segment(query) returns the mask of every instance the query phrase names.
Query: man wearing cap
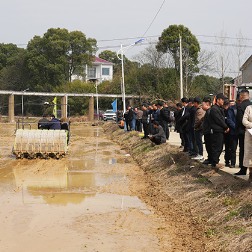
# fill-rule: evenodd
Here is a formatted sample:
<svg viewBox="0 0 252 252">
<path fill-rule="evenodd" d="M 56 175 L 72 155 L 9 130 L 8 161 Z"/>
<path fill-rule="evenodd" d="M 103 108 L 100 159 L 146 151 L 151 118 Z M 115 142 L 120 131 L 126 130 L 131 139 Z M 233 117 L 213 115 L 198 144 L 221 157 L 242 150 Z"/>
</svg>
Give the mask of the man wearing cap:
<svg viewBox="0 0 252 252">
<path fill-rule="evenodd" d="M 166 143 L 166 136 L 164 132 L 162 127 L 160 126 L 158 121 L 154 121 L 153 125 L 154 125 L 155 134 L 154 135 L 150 135 L 149 138 L 151 141 L 157 145 L 159 145 L 163 143 Z"/>
<path fill-rule="evenodd" d="M 211 135 L 212 162 L 212 166 L 217 170 L 224 167 L 222 166 L 224 165 L 219 164 L 219 158 L 221 154 L 223 148 L 224 134 L 229 132 L 229 128 L 225 122 L 225 116 L 222 107 L 224 103 L 225 98 L 222 92 L 216 95 L 216 104 L 212 106 L 209 117 L 210 124 L 212 136 Z"/>
</svg>

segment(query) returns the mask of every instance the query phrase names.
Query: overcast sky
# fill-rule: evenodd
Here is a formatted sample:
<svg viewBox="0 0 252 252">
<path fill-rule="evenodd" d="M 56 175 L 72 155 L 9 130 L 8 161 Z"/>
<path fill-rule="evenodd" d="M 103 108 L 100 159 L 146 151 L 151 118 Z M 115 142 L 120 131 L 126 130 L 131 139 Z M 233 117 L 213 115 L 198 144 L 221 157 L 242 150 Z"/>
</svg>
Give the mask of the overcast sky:
<svg viewBox="0 0 252 252">
<path fill-rule="evenodd" d="M 65 28 L 71 31 L 77 30 L 82 32 L 88 37 L 95 38 L 98 42 L 98 46 L 100 49 L 97 54 L 104 50 L 118 51 L 121 43 L 125 46 L 136 41 L 145 34 L 147 41 L 151 40 L 155 41 L 161 34 L 163 30 L 174 24 L 182 24 L 190 29 L 199 41 L 202 48 L 216 48 L 212 45 L 206 43 L 215 43 L 216 39 L 210 36 L 221 36 L 221 31 L 225 31 L 224 35 L 235 38 L 237 34 L 241 31 L 243 36 L 250 40 L 247 41 L 246 57 L 252 54 L 252 35 L 251 20 L 252 0 L 246 0 L 237 1 L 233 0 L 226 1 L 218 0 L 204 1 L 206 0 L 178 0 L 176 1 L 166 0 L 156 18 L 146 34 L 145 33 L 153 20 L 164 0 L 97 0 L 93 1 L 81 0 L 13 0 L 0 0 L 0 24 L 1 28 L 0 43 L 13 43 L 23 48 L 35 35 L 42 36 L 50 28 Z M 147 43 L 146 42 L 141 45 L 136 46 L 126 52 L 126 56 L 131 59 L 136 54 L 143 50 Z M 233 44 L 238 40 L 230 39 L 226 42 Z"/>
</svg>

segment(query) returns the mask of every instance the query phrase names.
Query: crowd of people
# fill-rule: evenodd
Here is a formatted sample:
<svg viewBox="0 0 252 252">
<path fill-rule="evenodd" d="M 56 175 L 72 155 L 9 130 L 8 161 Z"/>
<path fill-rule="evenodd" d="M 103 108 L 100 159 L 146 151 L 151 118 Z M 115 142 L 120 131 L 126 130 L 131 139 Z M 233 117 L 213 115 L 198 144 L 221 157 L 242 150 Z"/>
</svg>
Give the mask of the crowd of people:
<svg viewBox="0 0 252 252">
<path fill-rule="evenodd" d="M 128 106 L 125 113 L 123 115 L 123 111 L 118 111 L 117 115 L 119 124 L 118 124 L 121 129 L 122 127 L 125 131 L 130 131 L 132 130 L 141 132 L 144 131 L 144 135 L 141 139 L 150 139 L 154 143 L 158 145 L 165 142 L 169 139 L 170 125 L 172 122 L 170 111 L 170 109 L 167 102 L 161 103 L 163 102 L 157 102 L 159 103 L 149 104 L 150 105 L 143 104 L 141 108 L 137 107 L 133 108 L 130 106 Z"/>
<path fill-rule="evenodd" d="M 150 139 L 153 143 L 158 145 L 164 143 L 169 139 L 170 125 L 174 119 L 175 131 L 180 134 L 181 144 L 180 148 L 192 158 L 196 160 L 202 160 L 204 165 L 210 165 L 216 170 L 220 169 L 224 167 L 219 161 L 224 145 L 225 153 L 224 158 L 226 167 L 234 168 L 236 164 L 236 153 L 238 145 L 239 147 L 239 172 L 235 173 L 236 176 L 242 175 L 246 175 L 249 166 L 249 182 L 252 182 L 252 130 L 250 134 L 248 129 L 252 129 L 252 104 L 249 99 L 249 91 L 243 90 L 237 96 L 237 101 L 230 100 L 221 93 L 217 94 L 213 102 L 208 96 L 202 100 L 198 97 L 192 98 L 182 98 L 180 103 L 176 104 L 177 109 L 174 113 L 174 118 L 172 118 L 167 102 L 147 105 L 143 104 L 141 109 L 129 106 L 124 114 L 120 110 L 118 114 L 119 125 L 126 131 L 136 130 L 141 132 L 143 128 L 144 134 L 143 139 Z M 207 154 L 205 161 L 203 154 L 203 145 L 204 143 Z"/>
</svg>

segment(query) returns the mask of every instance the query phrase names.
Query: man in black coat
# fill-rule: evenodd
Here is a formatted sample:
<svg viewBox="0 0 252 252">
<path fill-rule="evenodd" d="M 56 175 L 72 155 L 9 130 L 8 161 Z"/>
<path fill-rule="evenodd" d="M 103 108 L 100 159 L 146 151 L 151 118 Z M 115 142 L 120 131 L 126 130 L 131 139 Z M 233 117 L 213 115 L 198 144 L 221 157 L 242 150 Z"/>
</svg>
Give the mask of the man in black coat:
<svg viewBox="0 0 252 252">
<path fill-rule="evenodd" d="M 195 136 L 194 134 L 194 130 L 195 114 L 197 110 L 197 108 L 193 106 L 193 104 L 194 98 L 189 98 L 189 106 L 191 107 L 190 112 L 189 120 L 187 124 L 186 130 L 188 133 L 189 144 L 189 148 L 190 156 L 192 157 L 196 157 L 198 153 L 198 148 L 196 142 Z"/>
<path fill-rule="evenodd" d="M 141 139 L 147 139 L 148 137 L 149 132 L 148 125 L 148 112 L 147 107 L 144 103 L 142 106 L 143 115 L 142 116 L 142 121 L 144 133 L 144 137 Z"/>
<path fill-rule="evenodd" d="M 170 115 L 170 108 L 168 106 L 168 102 L 164 102 L 163 107 L 165 116 L 166 120 L 165 118 L 167 124 L 166 133 L 165 131 L 166 135 L 166 138 L 168 141 L 170 133 L 169 125 L 172 121 Z"/>
<path fill-rule="evenodd" d="M 228 133 L 229 129 L 226 123 L 225 122 L 225 117 L 224 112 L 222 108 L 225 99 L 224 95 L 221 93 L 216 95 L 216 104 L 211 107 L 209 118 L 211 128 L 212 138 L 211 136 L 212 162 L 212 166 L 216 169 L 224 168 L 223 167 L 219 162 L 219 158 L 223 149 L 224 133 Z"/>
<path fill-rule="evenodd" d="M 163 129 L 163 130 L 165 133 L 165 135 L 167 131 L 168 125 L 168 121 L 170 117 L 169 118 L 168 112 L 164 106 L 163 108 L 163 104 L 162 102 L 158 102 L 158 107 L 160 111 L 160 112 L 158 120 Z M 169 137 L 167 138 L 167 134 L 166 137 L 167 140 Z"/>
<path fill-rule="evenodd" d="M 177 109 L 178 110 L 174 112 L 175 122 L 175 131 L 180 134 L 181 144 L 180 148 L 184 148 L 185 142 L 184 143 L 184 138 L 182 132 L 182 126 L 178 123 L 180 118 L 181 118 L 182 114 L 182 105 L 181 103 L 177 103 L 176 105 Z"/>
<path fill-rule="evenodd" d="M 128 120 L 127 127 L 128 127 L 128 131 L 131 131 L 132 129 L 132 125 L 133 115 L 133 111 L 131 106 L 128 106 L 128 116 L 127 120 L 128 118 L 127 122 Z"/>
<path fill-rule="evenodd" d="M 211 131 L 211 127 L 209 119 L 209 117 L 211 109 L 211 102 L 210 98 L 207 97 L 203 99 L 202 108 L 205 112 L 206 111 L 203 121 L 203 132 L 205 144 L 205 146 L 208 156 L 203 163 L 204 164 L 212 164 L 212 153 L 211 136 L 212 136 Z"/>
<path fill-rule="evenodd" d="M 244 143 L 245 131 L 245 127 L 242 123 L 244 112 L 247 106 L 252 105 L 252 102 L 250 102 L 249 97 L 249 91 L 245 90 L 244 90 L 240 92 L 240 96 L 239 98 L 241 103 L 237 106 L 236 124 L 235 127 L 236 134 L 238 138 L 239 144 L 239 167 L 241 168 L 239 172 L 234 174 L 235 175 L 246 175 L 247 169 L 248 168 L 243 166 L 244 150 Z"/>
<path fill-rule="evenodd" d="M 184 148 L 183 152 L 189 152 L 189 147 L 188 132 L 186 131 L 187 125 L 189 119 L 190 111 L 191 108 L 188 103 L 188 99 L 184 97 L 184 98 L 181 99 L 181 103 L 183 107 L 182 110 L 181 118 L 178 120 L 178 124 L 181 125 L 181 130 L 183 135 L 184 141 Z"/>
<path fill-rule="evenodd" d="M 49 120 L 47 119 L 47 115 L 43 115 L 43 118 L 38 121 L 38 129 L 49 129 L 49 126 L 45 124 L 49 123 Z"/>
</svg>

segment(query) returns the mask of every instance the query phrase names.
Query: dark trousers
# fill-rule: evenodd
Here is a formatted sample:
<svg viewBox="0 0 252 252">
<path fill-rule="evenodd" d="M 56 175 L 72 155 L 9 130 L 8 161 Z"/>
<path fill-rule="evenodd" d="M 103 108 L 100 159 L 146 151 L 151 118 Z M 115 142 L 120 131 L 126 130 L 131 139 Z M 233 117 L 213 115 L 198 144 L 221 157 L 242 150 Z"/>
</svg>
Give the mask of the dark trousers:
<svg viewBox="0 0 252 252">
<path fill-rule="evenodd" d="M 147 122 L 143 122 L 142 125 L 143 123 L 144 137 L 144 138 L 148 138 L 149 130 L 149 124 L 148 126 Z"/>
<path fill-rule="evenodd" d="M 185 142 L 184 138 L 183 133 L 180 132 L 179 135 L 180 133 L 181 145 L 181 146 L 185 146 Z"/>
<path fill-rule="evenodd" d="M 224 134 L 223 132 L 219 132 L 217 133 L 213 133 L 211 138 L 212 144 L 211 142 L 212 150 L 212 165 L 214 166 L 219 163 L 219 158 L 223 149 Z"/>
<path fill-rule="evenodd" d="M 203 132 L 202 134 L 202 130 L 198 130 L 196 131 L 195 129 L 194 133 L 196 142 L 198 149 L 199 156 L 200 155 L 204 156 L 203 155 L 203 149 L 202 136 Z"/>
<path fill-rule="evenodd" d="M 141 119 L 136 119 L 136 126 L 135 130 L 141 132 L 142 132 L 142 126 Z"/>
<path fill-rule="evenodd" d="M 242 172 L 246 173 L 247 169 L 248 168 L 243 166 L 244 152 L 244 141 L 245 135 L 241 134 L 238 135 L 239 147 L 239 167 L 240 167 Z"/>
<path fill-rule="evenodd" d="M 236 163 L 236 152 L 238 143 L 238 139 L 236 135 L 229 135 L 229 141 L 230 151 L 230 155 L 231 165 L 235 165 Z"/>
<path fill-rule="evenodd" d="M 196 141 L 195 133 L 194 129 L 191 129 L 189 133 L 189 147 L 190 145 L 191 143 L 191 149 L 192 148 L 191 150 L 192 154 L 197 155 L 199 152 L 198 147 Z M 190 144 L 190 139 L 191 141 L 191 142 Z"/>
<path fill-rule="evenodd" d="M 226 165 L 227 163 L 228 165 L 231 159 L 230 148 L 230 141 L 229 136 L 231 135 L 227 134 L 224 134 L 224 139 L 225 153 L 224 157 Z"/>
<path fill-rule="evenodd" d="M 132 120 L 128 120 L 127 123 L 127 130 L 130 131 L 132 130 Z"/>
<path fill-rule="evenodd" d="M 151 137 L 153 138 L 149 139 L 157 145 L 160 145 L 161 143 L 161 137 Z"/>
<path fill-rule="evenodd" d="M 168 124 L 167 123 L 166 133 L 165 131 L 166 135 L 166 139 L 168 140 L 170 135 L 170 128 Z"/>
<path fill-rule="evenodd" d="M 160 125 L 162 126 L 164 133 L 167 134 L 167 132 L 168 128 L 169 129 L 168 125 L 166 121 L 160 121 Z M 167 139 L 170 137 L 167 138 L 167 136 L 166 134 L 166 140 Z"/>
<path fill-rule="evenodd" d="M 207 158 L 210 164 L 211 162 L 211 165 L 213 160 L 212 157 L 212 140 L 211 142 L 212 138 L 212 134 L 207 134 L 205 135 L 204 136 L 205 146 L 208 156 L 208 158 Z"/>
<path fill-rule="evenodd" d="M 189 145 L 188 132 L 182 132 L 183 137 L 184 141 L 184 150 L 182 151 L 187 152 L 189 151 Z"/>
</svg>

